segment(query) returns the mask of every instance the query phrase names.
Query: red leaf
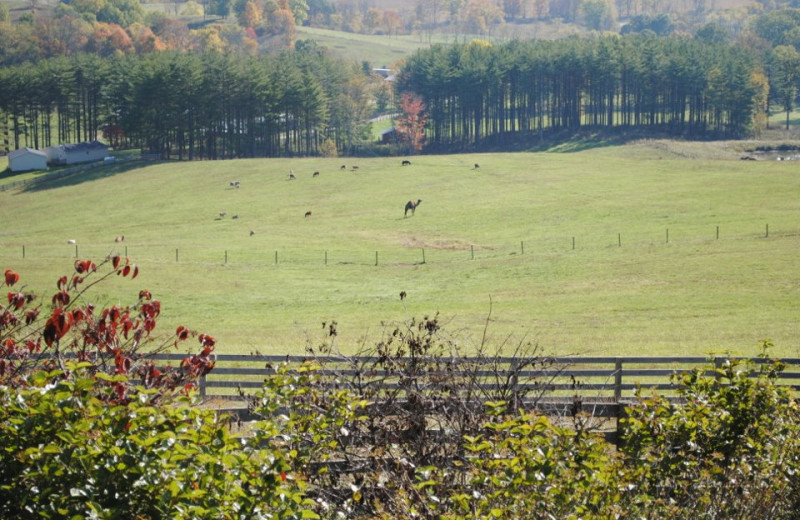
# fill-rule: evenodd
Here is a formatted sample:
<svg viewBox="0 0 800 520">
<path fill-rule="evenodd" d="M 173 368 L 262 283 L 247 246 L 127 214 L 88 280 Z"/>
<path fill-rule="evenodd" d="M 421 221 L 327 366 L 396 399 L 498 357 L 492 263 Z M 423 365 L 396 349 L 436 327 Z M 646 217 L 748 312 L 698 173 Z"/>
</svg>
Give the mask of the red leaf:
<svg viewBox="0 0 800 520">
<path fill-rule="evenodd" d="M 25 294 L 20 292 L 21 293 L 8 293 L 8 301 L 10 306 L 15 310 L 17 310 L 23 307 L 27 300 Z"/>
<path fill-rule="evenodd" d="M 54 311 L 52 316 L 47 320 L 43 334 L 45 341 L 48 346 L 51 346 L 53 342 L 58 340 L 66 334 L 73 324 L 73 318 L 71 313 L 65 312 L 60 307 Z"/>
<path fill-rule="evenodd" d="M 62 290 L 54 295 L 52 298 L 52 304 L 60 307 L 66 305 L 70 302 L 71 298 L 67 291 Z"/>
<path fill-rule="evenodd" d="M 78 285 L 84 281 L 84 278 L 77 275 L 73 277 L 71 284 L 73 288 L 77 288 Z"/>
<path fill-rule="evenodd" d="M 20 276 L 11 269 L 7 269 L 5 272 L 5 282 L 7 286 L 12 286 L 20 280 Z"/>
<path fill-rule="evenodd" d="M 7 338 L 2 344 L 2 350 L 0 350 L 0 354 L 1 353 L 6 356 L 10 356 L 14 354 L 16 343 L 13 338 Z"/>
<path fill-rule="evenodd" d="M 135 279 L 138 276 L 139 270 L 138 266 L 134 264 L 133 267 L 133 274 L 131 278 L 131 279 Z"/>
<path fill-rule="evenodd" d="M 185 340 L 188 338 L 189 334 L 189 329 L 183 326 L 178 326 L 177 331 L 176 329 L 176 334 L 179 340 Z"/>
<path fill-rule="evenodd" d="M 114 269 L 117 269 L 119 265 L 120 261 L 120 257 L 119 255 L 115 255 L 112 259 L 112 264 Z"/>
<path fill-rule="evenodd" d="M 68 277 L 65 275 L 60 277 L 57 283 L 57 287 L 59 290 L 63 290 L 66 286 L 67 285 Z"/>
<path fill-rule="evenodd" d="M 139 299 L 149 300 L 153 299 L 151 293 L 147 290 L 140 290 L 139 293 Z"/>
<path fill-rule="evenodd" d="M 33 309 L 28 309 L 25 314 L 26 318 L 25 319 L 26 325 L 28 325 L 37 319 L 40 310 L 38 307 Z"/>
<path fill-rule="evenodd" d="M 130 265 L 126 265 L 122 270 L 122 276 L 126 277 L 131 272 L 131 268 Z"/>
<path fill-rule="evenodd" d="M 213 347 L 215 346 L 216 340 L 212 337 L 208 335 L 204 334 L 200 334 L 197 339 L 205 346 L 214 348 Z"/>
</svg>

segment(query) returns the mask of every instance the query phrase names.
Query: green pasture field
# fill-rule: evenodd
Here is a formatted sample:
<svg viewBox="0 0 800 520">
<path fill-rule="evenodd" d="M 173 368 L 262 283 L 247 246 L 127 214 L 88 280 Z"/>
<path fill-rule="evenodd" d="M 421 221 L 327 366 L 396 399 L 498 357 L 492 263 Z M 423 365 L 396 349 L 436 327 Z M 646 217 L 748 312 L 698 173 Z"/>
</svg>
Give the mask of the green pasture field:
<svg viewBox="0 0 800 520">
<path fill-rule="evenodd" d="M 114 250 L 128 255 L 142 270 L 136 281 L 115 277 L 92 293 L 97 304 L 133 304 L 140 289 L 149 289 L 163 304 L 158 331 L 167 337 L 181 324 L 217 337 L 221 353 L 296 354 L 324 339 L 322 323 L 338 322 L 337 344 L 348 352 L 376 342 L 395 325 L 439 311 L 446 331 L 468 352 L 484 339 L 493 347 L 508 348 L 530 340 L 548 354 L 686 356 L 728 351 L 741 355 L 757 355 L 760 341 L 772 339 L 776 356 L 800 356 L 800 196 L 797 161 L 740 161 L 741 151 L 709 144 L 650 141 L 618 147 L 600 147 L 572 153 L 513 153 L 410 157 L 412 166 L 401 166 L 401 158 L 268 159 L 155 163 L 118 163 L 31 187 L 0 192 L 0 270 L 15 269 L 46 307 L 58 276 L 69 273 L 75 257 L 101 260 Z M 403 217 L 405 201 L 423 199 L 414 216 Z M 291 168 L 298 179 L 287 180 Z"/>
<path fill-rule="evenodd" d="M 374 67 L 393 67 L 395 63 L 406 58 L 419 48 L 427 48 L 434 43 L 455 43 L 455 35 L 437 34 L 430 37 L 419 35 L 368 35 L 311 27 L 297 26 L 296 40 L 309 39 L 328 49 L 335 55 L 341 58 L 359 63 L 366 60 Z"/>
</svg>

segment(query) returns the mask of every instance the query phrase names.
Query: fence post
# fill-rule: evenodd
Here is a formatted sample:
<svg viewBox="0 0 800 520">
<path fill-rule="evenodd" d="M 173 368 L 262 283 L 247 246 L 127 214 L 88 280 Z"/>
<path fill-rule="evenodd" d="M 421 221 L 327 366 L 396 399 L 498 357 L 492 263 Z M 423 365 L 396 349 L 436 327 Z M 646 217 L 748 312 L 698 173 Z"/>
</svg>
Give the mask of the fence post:
<svg viewBox="0 0 800 520">
<path fill-rule="evenodd" d="M 574 235 L 572 238 L 572 248 L 574 251 L 576 242 Z"/>
<path fill-rule="evenodd" d="M 715 373 L 714 376 L 717 380 L 721 379 L 721 377 L 719 373 L 722 369 L 724 365 L 727 360 L 725 358 L 715 357 L 714 360 Z"/>
<path fill-rule="evenodd" d="M 79 256 L 79 247 L 77 243 L 75 246 L 75 258 L 78 258 Z"/>
<path fill-rule="evenodd" d="M 205 399 L 207 394 L 207 386 L 206 375 L 202 375 L 199 380 L 198 383 L 199 394 L 201 399 Z"/>
<path fill-rule="evenodd" d="M 620 402 L 622 395 L 622 384 L 623 376 L 622 378 L 623 363 L 621 358 L 616 358 L 615 363 L 615 375 L 614 398 L 614 402 Z"/>
<path fill-rule="evenodd" d="M 621 438 L 621 421 L 624 417 L 625 413 L 625 408 L 621 401 L 622 394 L 623 366 L 622 358 L 616 358 L 615 363 L 615 374 L 614 397 L 614 403 L 616 407 L 616 443 L 618 446 Z"/>
<path fill-rule="evenodd" d="M 518 361 L 515 357 L 511 362 L 510 369 L 512 377 L 511 379 L 512 391 L 512 403 L 513 407 L 512 412 L 516 412 L 520 406 L 519 399 L 519 368 Z"/>
<path fill-rule="evenodd" d="M 128 247 L 126 244 L 125 249 L 125 256 L 128 257 Z"/>
<path fill-rule="evenodd" d="M 474 260 L 474 246 L 472 245 L 470 246 L 471 252 L 471 259 Z"/>
<path fill-rule="evenodd" d="M 228 262 L 228 253 L 226 249 L 225 252 L 225 258 L 224 263 L 227 264 Z"/>
<path fill-rule="evenodd" d="M 524 241 L 521 241 L 520 244 L 521 250 L 521 254 L 524 255 Z"/>
<path fill-rule="evenodd" d="M 25 245 L 23 245 L 22 248 L 22 258 L 25 259 Z"/>
<path fill-rule="evenodd" d="M 766 224 L 765 237 L 768 238 L 769 236 L 769 225 L 768 223 Z"/>
<path fill-rule="evenodd" d="M 329 252 L 325 251 L 324 256 L 324 264 L 327 265 L 328 263 L 328 253 Z"/>
<path fill-rule="evenodd" d="M 179 260 L 179 250 L 180 249 L 176 248 L 175 253 L 175 259 L 177 263 Z"/>
<path fill-rule="evenodd" d="M 718 225 L 716 227 L 716 238 L 718 241 L 719 237 L 719 231 L 720 229 Z"/>
<path fill-rule="evenodd" d="M 669 230 L 667 227 L 666 232 L 666 243 L 669 243 Z"/>
<path fill-rule="evenodd" d="M 375 254 L 375 266 L 378 266 L 378 251 L 376 251 Z"/>
<path fill-rule="evenodd" d="M 275 265 L 278 265 L 278 252 L 279 251 L 275 250 Z"/>
<path fill-rule="evenodd" d="M 426 249 L 422 248 L 422 263 L 424 264 L 426 263 L 425 250 Z"/>
<path fill-rule="evenodd" d="M 618 233 L 618 246 L 621 247 L 621 233 Z"/>
</svg>

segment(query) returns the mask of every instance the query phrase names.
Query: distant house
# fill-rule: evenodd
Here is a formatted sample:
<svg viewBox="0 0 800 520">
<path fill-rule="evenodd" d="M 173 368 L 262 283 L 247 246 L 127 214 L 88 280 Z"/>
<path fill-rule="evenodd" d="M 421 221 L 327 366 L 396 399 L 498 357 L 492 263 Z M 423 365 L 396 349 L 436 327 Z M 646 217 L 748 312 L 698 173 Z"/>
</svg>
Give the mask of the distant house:
<svg viewBox="0 0 800 520">
<path fill-rule="evenodd" d="M 394 70 L 387 68 L 372 68 L 373 72 L 383 77 L 386 81 L 393 82 L 395 78 Z"/>
<path fill-rule="evenodd" d="M 13 172 L 18 172 L 36 170 L 47 170 L 47 155 L 42 151 L 29 148 L 21 148 L 10 153 L 8 156 L 9 169 Z"/>
<path fill-rule="evenodd" d="M 385 130 L 381 132 L 380 137 L 380 142 L 384 144 L 389 144 L 395 142 L 397 139 L 397 131 L 395 127 L 390 128 Z"/>
<path fill-rule="evenodd" d="M 66 144 L 51 146 L 45 149 L 48 164 L 55 165 L 66 165 L 104 160 L 109 154 L 108 146 L 98 141 L 73 144 Z"/>
</svg>

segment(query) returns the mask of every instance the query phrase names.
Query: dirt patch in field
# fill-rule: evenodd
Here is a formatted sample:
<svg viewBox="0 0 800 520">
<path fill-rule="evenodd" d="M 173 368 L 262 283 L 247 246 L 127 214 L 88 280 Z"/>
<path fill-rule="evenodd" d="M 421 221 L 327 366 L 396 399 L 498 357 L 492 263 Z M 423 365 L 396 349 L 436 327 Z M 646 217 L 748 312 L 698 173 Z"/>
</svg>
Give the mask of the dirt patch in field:
<svg viewBox="0 0 800 520">
<path fill-rule="evenodd" d="M 433 240 L 421 239 L 414 237 L 409 237 L 402 240 L 402 246 L 410 248 L 423 248 L 441 250 L 490 250 L 494 248 L 483 246 L 460 240 L 439 239 Z"/>
</svg>

